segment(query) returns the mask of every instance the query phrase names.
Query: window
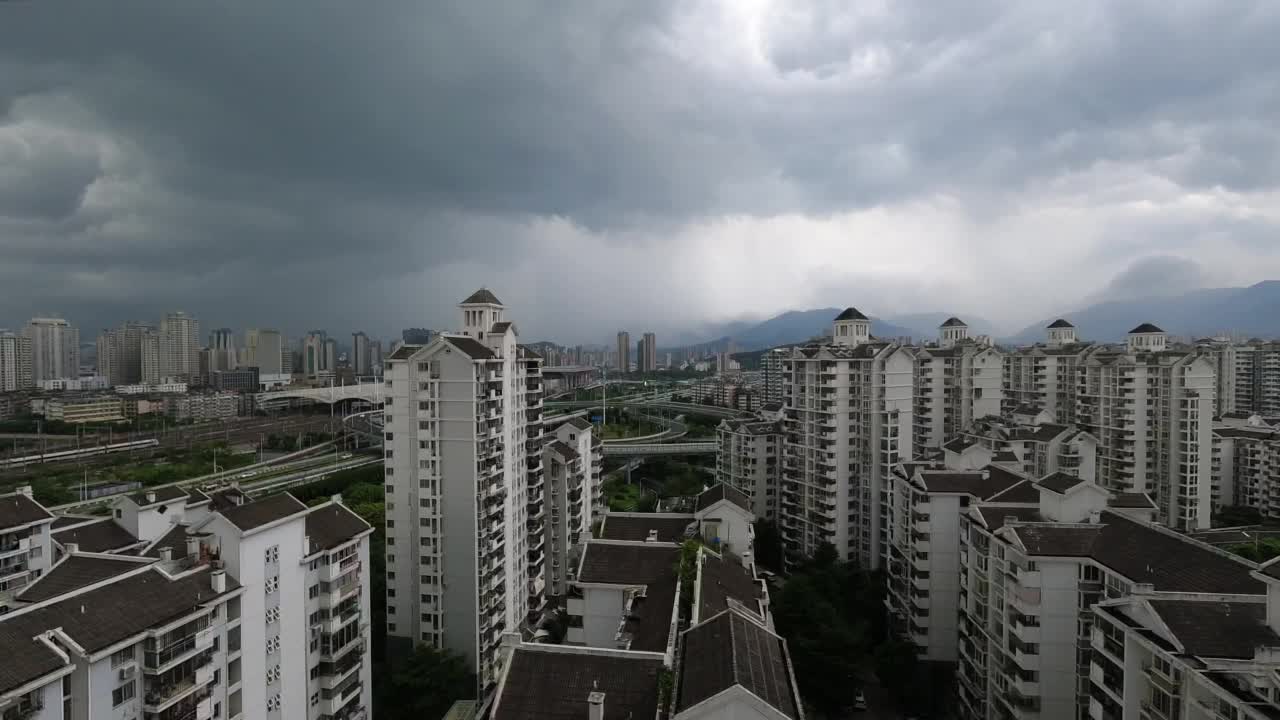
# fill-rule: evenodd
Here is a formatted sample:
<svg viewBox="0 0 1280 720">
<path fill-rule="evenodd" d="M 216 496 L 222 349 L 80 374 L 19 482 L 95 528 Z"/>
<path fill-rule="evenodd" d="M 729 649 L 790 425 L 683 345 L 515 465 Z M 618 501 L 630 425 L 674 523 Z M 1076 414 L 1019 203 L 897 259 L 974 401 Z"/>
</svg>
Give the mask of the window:
<svg viewBox="0 0 1280 720">
<path fill-rule="evenodd" d="M 111 666 L 114 668 L 133 661 L 135 657 L 134 647 L 130 647 L 118 651 L 112 654 L 111 659 Z"/>
<path fill-rule="evenodd" d="M 136 696 L 136 680 L 132 680 L 127 683 L 115 689 L 112 694 L 113 707 L 117 707 L 126 702 L 132 699 Z"/>
<path fill-rule="evenodd" d="M 309 598 L 313 599 L 317 598 L 319 594 L 320 588 L 319 584 L 315 584 L 309 588 Z"/>
<path fill-rule="evenodd" d="M 276 694 L 269 698 L 267 702 L 267 708 L 269 712 L 278 711 L 281 707 L 281 698 L 279 694 Z"/>
<path fill-rule="evenodd" d="M 280 639 L 278 635 L 274 637 L 270 638 L 266 641 L 266 653 L 274 653 L 279 651 L 280 647 Z"/>
<path fill-rule="evenodd" d="M 318 705 L 320 697 L 319 693 L 313 693 L 310 698 L 310 705 L 313 706 Z"/>
<path fill-rule="evenodd" d="M 267 579 L 265 585 L 265 590 L 268 595 L 276 592 L 279 590 L 279 580 L 278 576 L 274 576 Z"/>
<path fill-rule="evenodd" d="M 122 518 L 122 510 L 120 509 L 116 509 L 115 512 L 115 517 L 118 519 Z"/>
<path fill-rule="evenodd" d="M 279 681 L 281 674 L 281 670 L 279 664 L 268 669 L 266 673 L 266 682 L 269 684 Z"/>
<path fill-rule="evenodd" d="M 277 544 L 266 549 L 264 554 L 265 556 L 264 561 L 267 563 L 279 563 L 279 548 Z"/>
</svg>

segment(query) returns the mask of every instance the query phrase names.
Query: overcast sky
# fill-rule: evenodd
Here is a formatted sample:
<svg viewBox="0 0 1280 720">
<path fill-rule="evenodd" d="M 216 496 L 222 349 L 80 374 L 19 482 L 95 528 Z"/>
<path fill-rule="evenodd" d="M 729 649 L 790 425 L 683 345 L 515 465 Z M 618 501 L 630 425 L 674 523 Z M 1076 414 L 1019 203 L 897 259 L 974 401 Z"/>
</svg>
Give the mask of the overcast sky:
<svg viewBox="0 0 1280 720">
<path fill-rule="evenodd" d="M 390 336 L 406 325 L 454 326 L 454 302 L 484 284 L 506 301 L 526 340 L 607 341 L 619 327 L 665 333 L 791 309 L 854 305 L 873 315 L 932 310 L 980 314 L 1008 330 L 1095 299 L 1187 287 L 1248 284 L 1280 274 L 1280 2 L 1148 1 L 575 0 L 558 2 L 104 2 L 0 2 L 0 325 L 17 325 L 36 313 L 63 313 L 91 336 L 104 325 L 183 308 L 205 327 L 277 326 L 294 334 L 312 327 Z"/>
</svg>

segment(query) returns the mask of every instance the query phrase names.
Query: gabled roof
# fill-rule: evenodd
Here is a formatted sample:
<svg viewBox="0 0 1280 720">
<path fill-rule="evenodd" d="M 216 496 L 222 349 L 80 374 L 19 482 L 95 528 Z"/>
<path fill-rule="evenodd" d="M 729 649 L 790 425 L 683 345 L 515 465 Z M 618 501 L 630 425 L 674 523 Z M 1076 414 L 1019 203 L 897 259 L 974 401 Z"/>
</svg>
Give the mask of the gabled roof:
<svg viewBox="0 0 1280 720">
<path fill-rule="evenodd" d="M 180 559 L 187 555 L 188 526 L 180 523 L 175 525 L 167 532 L 140 554 L 152 558 L 159 558 L 161 550 L 166 548 L 172 551 L 171 559 Z"/>
<path fill-rule="evenodd" d="M 501 321 L 493 324 L 490 330 L 491 333 L 496 334 L 504 334 L 509 329 L 514 327 L 514 323 L 510 321 Z"/>
<path fill-rule="evenodd" d="M 189 488 L 188 493 L 187 504 L 189 507 L 209 502 L 210 496 L 198 488 Z"/>
<path fill-rule="evenodd" d="M 568 460 L 575 460 L 581 457 L 579 452 L 571 446 L 564 442 L 559 440 L 554 440 L 548 444 L 549 449 L 558 454 L 562 457 Z"/>
<path fill-rule="evenodd" d="M 330 502 L 311 509 L 307 514 L 305 524 L 307 536 L 310 542 L 309 554 L 326 550 L 345 544 L 361 534 L 372 530 L 371 525 L 340 502 Z"/>
<path fill-rule="evenodd" d="M 1151 323 L 1143 323 L 1130 331 L 1130 334 L 1161 333 L 1165 332 L 1162 329 Z"/>
<path fill-rule="evenodd" d="M 944 328 L 953 327 L 969 327 L 957 317 L 951 317 L 941 324 L 940 327 Z"/>
<path fill-rule="evenodd" d="M 593 430 L 593 425 L 581 417 L 574 416 L 576 417 L 571 418 L 564 423 L 572 426 L 580 430 Z"/>
<path fill-rule="evenodd" d="M 285 492 L 248 502 L 240 506 L 218 510 L 220 514 L 239 529 L 246 532 L 307 510 L 307 506 L 289 493 Z"/>
<path fill-rule="evenodd" d="M 684 649 L 681 657 L 679 691 L 676 710 L 682 712 L 737 685 L 743 688 L 788 718 L 800 718 L 795 690 L 792 685 L 791 663 L 784 640 L 738 612 L 726 611 L 684 632 Z"/>
<path fill-rule="evenodd" d="M 481 288 L 473 293 L 459 304 L 489 304 L 502 305 L 501 301 L 487 288 Z"/>
<path fill-rule="evenodd" d="M 1107 503 L 1111 507 L 1133 509 L 1150 509 L 1155 510 L 1159 508 L 1154 501 L 1146 493 L 1128 492 L 1113 492 L 1114 497 Z"/>
<path fill-rule="evenodd" d="M 439 336 L 452 346 L 465 354 L 473 360 L 481 360 L 492 359 L 496 356 L 490 349 L 478 341 L 472 338 L 463 336 Z"/>
<path fill-rule="evenodd" d="M 47 520 L 54 520 L 54 515 L 34 500 L 23 493 L 16 492 L 11 494 L 0 497 L 0 529 L 22 526 Z"/>
<path fill-rule="evenodd" d="M 1022 522 L 1035 522 L 1043 520 L 1039 513 L 1038 507 L 1029 505 L 1023 506 L 1008 506 L 983 504 L 975 508 L 989 532 L 994 532 L 1002 527 L 1009 518 Z"/>
<path fill-rule="evenodd" d="M 1039 490 L 1035 483 L 1028 480 L 1024 480 L 984 499 L 988 502 L 995 503 L 1014 503 L 1039 504 Z"/>
<path fill-rule="evenodd" d="M 36 603 L 52 599 L 122 574 L 139 569 L 148 562 L 126 556 L 109 556 L 76 554 L 66 556 L 32 584 L 27 586 L 16 599 L 26 603 Z"/>
<path fill-rule="evenodd" d="M 578 581 L 584 583 L 594 583 L 641 586 L 670 577 L 679 558 L 680 548 L 664 543 L 624 543 L 589 541 L 584 549 Z"/>
<path fill-rule="evenodd" d="M 389 360 L 408 360 L 417 351 L 424 346 L 418 345 L 404 344 L 399 347 L 386 358 Z"/>
<path fill-rule="evenodd" d="M 665 543 L 676 543 L 681 542 L 688 537 L 687 530 L 689 526 L 696 523 L 696 518 L 692 515 L 673 516 L 648 513 L 625 514 L 606 513 L 600 531 L 600 539 L 628 541 L 646 541 L 651 530 L 657 530 L 657 541 Z"/>
<path fill-rule="evenodd" d="M 1020 475 L 996 466 L 989 466 L 982 470 L 966 471 L 944 470 L 921 470 L 918 476 L 928 493 L 944 493 L 967 494 L 984 500 L 1026 480 Z"/>
<path fill-rule="evenodd" d="M 752 513 L 750 498 L 740 490 L 722 482 L 715 485 L 705 490 L 697 496 L 696 507 L 696 512 L 702 512 L 721 500 L 726 500 L 748 512 Z"/>
<path fill-rule="evenodd" d="M 848 307 L 835 318 L 835 322 L 852 320 L 857 321 L 865 321 L 869 320 L 865 315 L 853 307 Z"/>
<path fill-rule="evenodd" d="M 177 486 L 169 486 L 149 489 L 134 493 L 127 497 L 140 507 L 147 507 L 153 505 L 172 502 L 180 499 L 185 500 L 188 496 L 187 491 Z M 154 500 L 149 501 L 147 497 L 148 493 L 154 493 Z"/>
<path fill-rule="evenodd" d="M 753 577 L 751 570 L 743 566 L 739 558 L 729 555 L 719 555 L 704 550 L 699 579 L 699 618 L 709 618 L 731 607 L 732 603 L 737 603 L 758 615 L 759 602 L 763 597 L 762 581 Z"/>
<path fill-rule="evenodd" d="M 662 656 L 559 646 L 523 646 L 514 649 L 494 707 L 493 720 L 565 720 L 569 718 L 587 718 L 587 697 L 593 692 L 604 693 L 604 720 L 647 720 L 656 717 L 659 695 L 659 679 L 664 663 Z"/>
<path fill-rule="evenodd" d="M 1064 319 L 1061 318 L 1054 321 L 1054 322 L 1047 326 L 1047 330 L 1048 329 L 1074 328 L 1074 325 Z"/>
<path fill-rule="evenodd" d="M 1059 471 L 1046 476 L 1037 482 L 1039 486 L 1056 493 L 1064 495 L 1070 490 L 1077 486 L 1085 483 L 1086 481 L 1078 477 Z"/>
<path fill-rule="evenodd" d="M 1187 654 L 1209 658 L 1253 659 L 1257 647 L 1280 647 L 1280 638 L 1266 623 L 1266 602 L 1216 602 L 1177 600 L 1151 600 L 1150 604 L 1183 648 Z"/>
<path fill-rule="evenodd" d="M 81 551 L 99 553 L 118 551 L 140 543 L 140 540 L 110 518 L 105 518 L 94 523 L 72 527 L 52 534 L 52 539 L 64 547 L 71 543 L 76 544 Z"/>
</svg>

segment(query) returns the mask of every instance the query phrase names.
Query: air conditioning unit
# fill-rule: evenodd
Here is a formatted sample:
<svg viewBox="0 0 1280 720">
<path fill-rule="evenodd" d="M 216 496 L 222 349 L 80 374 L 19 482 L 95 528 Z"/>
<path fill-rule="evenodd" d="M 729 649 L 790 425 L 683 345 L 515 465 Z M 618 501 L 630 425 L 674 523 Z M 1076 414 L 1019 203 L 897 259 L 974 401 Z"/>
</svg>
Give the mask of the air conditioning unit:
<svg viewBox="0 0 1280 720">
<path fill-rule="evenodd" d="M 120 668 L 118 673 L 119 677 L 119 681 L 125 681 L 134 677 L 136 673 L 136 665 L 132 664 L 127 665 L 127 666 Z"/>
</svg>

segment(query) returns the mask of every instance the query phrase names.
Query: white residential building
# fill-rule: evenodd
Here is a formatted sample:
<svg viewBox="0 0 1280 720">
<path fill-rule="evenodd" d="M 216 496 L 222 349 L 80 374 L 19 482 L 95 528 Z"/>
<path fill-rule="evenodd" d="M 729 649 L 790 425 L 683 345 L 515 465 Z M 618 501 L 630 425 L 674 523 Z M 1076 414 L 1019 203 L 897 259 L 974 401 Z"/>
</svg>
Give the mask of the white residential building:
<svg viewBox="0 0 1280 720">
<path fill-rule="evenodd" d="M 33 318 L 23 330 L 23 336 L 30 340 L 33 383 L 38 384 L 46 380 L 74 379 L 79 377 L 80 354 L 79 349 L 79 331 L 64 319 L 58 318 Z"/>
<path fill-rule="evenodd" d="M 384 389 L 388 615 L 388 639 L 407 645 L 423 643 L 457 652 L 477 674 L 482 691 L 496 683 L 501 671 L 498 647 L 502 636 L 538 621 L 545 603 L 543 481 L 541 358 L 517 343 L 516 325 L 503 319 L 504 307 L 491 292 L 481 289 L 460 304 L 462 333 L 441 333 L 424 346 L 404 345 L 388 358 Z"/>
<path fill-rule="evenodd" d="M 30 338 L 5 330 L 0 330 L 0 392 L 10 392 L 27 389 L 34 386 L 31 344 Z"/>
<path fill-rule="evenodd" d="M 198 320 L 182 312 L 167 313 L 161 320 L 158 335 L 161 374 L 168 376 L 184 375 L 189 376 L 198 374 L 200 370 L 199 354 L 201 346 Z"/>
<path fill-rule="evenodd" d="M 1280 519 L 1280 429 L 1264 421 L 1257 415 L 1243 421 L 1228 419 L 1215 424 L 1213 430 L 1213 503 L 1215 510 L 1225 505 L 1255 508 L 1267 519 Z"/>
<path fill-rule="evenodd" d="M 1280 343 L 1270 342 L 1252 342 L 1234 347 L 1235 369 L 1234 383 L 1235 401 L 1232 410 L 1268 416 L 1280 416 Z"/>
<path fill-rule="evenodd" d="M 14 596 L 40 577 L 55 562 L 51 531 L 55 517 L 33 499 L 31 486 L 24 486 L 11 493 L 0 495 L 0 615 L 12 609 Z"/>
<path fill-rule="evenodd" d="M 793 557 L 809 557 L 824 543 L 832 544 L 841 558 L 856 561 L 863 567 L 879 568 L 888 531 L 887 522 L 892 467 L 912 450 L 914 360 L 909 350 L 896 344 L 876 341 L 870 335 L 870 320 L 852 307 L 835 318 L 832 344 L 794 347 L 783 364 L 785 435 L 780 504 L 780 527 L 786 553 Z"/>
<path fill-rule="evenodd" d="M 760 363 L 762 372 L 763 392 L 763 400 L 765 404 L 781 404 L 783 400 L 784 383 L 782 378 L 784 362 L 789 352 L 785 349 L 776 348 L 763 353 Z"/>
<path fill-rule="evenodd" d="M 313 720 L 357 720 L 368 717 L 370 702 L 368 539 L 372 529 L 335 499 L 311 509 L 286 493 L 250 502 L 235 490 L 214 495 L 165 488 L 118 500 L 111 519 L 58 518 L 62 557 L 41 578 L 23 589 L 9 613 L 0 616 L 0 648 L 10 660 L 0 678 L 0 715 L 41 720 L 80 718 L 145 718 L 149 720 L 247 720 L 251 718 Z M 86 551 L 76 540 L 105 545 L 128 555 Z"/>
<path fill-rule="evenodd" d="M 1001 411 L 1003 358 L 998 350 L 977 343 L 968 337 L 968 327 L 957 318 L 950 318 L 940 328 L 939 344 L 915 348 L 915 398 L 913 439 L 914 457 L 922 457 L 927 451 L 936 449 L 952 439 L 977 418 L 999 415 Z"/>
<path fill-rule="evenodd" d="M 547 442 L 543 452 L 543 466 L 545 474 L 545 491 L 543 504 L 534 509 L 537 514 L 529 515 L 532 522 L 542 519 L 545 525 L 546 595 L 563 598 L 576 569 L 583 545 L 603 516 L 604 502 L 602 483 L 603 444 L 594 436 L 593 425 L 579 418 L 574 418 L 562 424 L 547 434 Z"/>
<path fill-rule="evenodd" d="M 1090 344 L 1079 341 L 1074 325 L 1060 318 L 1047 327 L 1047 342 L 1013 350 L 1004 356 L 1003 393 L 1006 415 L 1018 407 L 1033 407 L 1050 412 L 1050 422 L 1070 424 L 1075 421 L 1077 383 L 1077 367 Z"/>
<path fill-rule="evenodd" d="M 783 424 L 779 421 L 749 420 L 723 420 L 717 429 L 717 482 L 735 487 L 750 498 L 752 510 L 756 516 L 774 522 L 778 520 L 781 480 L 781 457 L 783 442 Z"/>
<path fill-rule="evenodd" d="M 984 418 L 976 421 L 957 438 L 943 446 L 944 457 L 949 467 L 975 469 L 994 463 L 1015 469 L 1035 479 L 1059 472 L 1096 481 L 1098 445 L 1096 438 L 1074 426 L 1053 423 L 1048 410 L 1042 410 L 1033 414 L 1016 412 L 1008 416 Z"/>
<path fill-rule="evenodd" d="M 1169 350 L 1165 333 L 1150 323 L 1134 328 L 1124 349 L 1100 348 L 1090 352 L 1080 364 L 1076 424 L 1098 440 L 1098 481 L 1112 490 L 1149 493 L 1160 505 L 1162 521 L 1175 528 L 1188 530 L 1209 528 L 1212 510 L 1212 424 L 1216 380 L 1212 362 L 1196 352 Z"/>
</svg>

